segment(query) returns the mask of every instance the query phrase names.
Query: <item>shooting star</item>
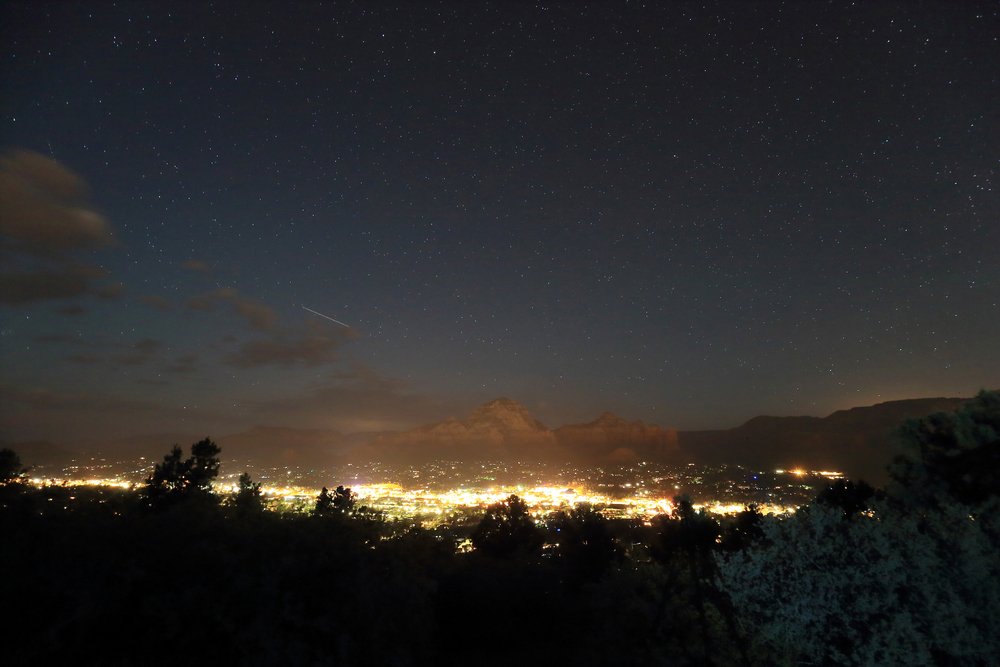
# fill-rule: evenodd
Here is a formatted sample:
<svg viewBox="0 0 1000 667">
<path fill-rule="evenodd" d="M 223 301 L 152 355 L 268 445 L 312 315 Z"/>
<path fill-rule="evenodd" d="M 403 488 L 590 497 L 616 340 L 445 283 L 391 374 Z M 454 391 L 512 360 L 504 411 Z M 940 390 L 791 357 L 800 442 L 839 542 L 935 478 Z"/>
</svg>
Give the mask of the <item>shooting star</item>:
<svg viewBox="0 0 1000 667">
<path fill-rule="evenodd" d="M 309 308 L 303 305 L 302 308 L 307 311 L 331 321 L 342 326 L 346 328 L 351 328 L 350 325 L 344 323 L 340 321 L 316 311 Z"/>
</svg>

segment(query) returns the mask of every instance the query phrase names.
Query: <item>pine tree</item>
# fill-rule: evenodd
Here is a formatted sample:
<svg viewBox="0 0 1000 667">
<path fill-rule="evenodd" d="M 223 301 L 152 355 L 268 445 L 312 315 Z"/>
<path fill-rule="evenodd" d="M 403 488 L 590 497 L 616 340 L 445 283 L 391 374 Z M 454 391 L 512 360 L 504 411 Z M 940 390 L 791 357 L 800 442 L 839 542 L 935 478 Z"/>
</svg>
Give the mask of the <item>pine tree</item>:
<svg viewBox="0 0 1000 667">
<path fill-rule="evenodd" d="M 244 516 L 258 514 L 263 511 L 264 507 L 261 491 L 261 484 L 253 482 L 248 472 L 244 472 L 239 478 L 238 489 L 233 501 L 233 505 L 237 513 Z"/>
<path fill-rule="evenodd" d="M 313 514 L 316 516 L 328 516 L 334 512 L 334 497 L 324 485 L 317 499 Z"/>
</svg>

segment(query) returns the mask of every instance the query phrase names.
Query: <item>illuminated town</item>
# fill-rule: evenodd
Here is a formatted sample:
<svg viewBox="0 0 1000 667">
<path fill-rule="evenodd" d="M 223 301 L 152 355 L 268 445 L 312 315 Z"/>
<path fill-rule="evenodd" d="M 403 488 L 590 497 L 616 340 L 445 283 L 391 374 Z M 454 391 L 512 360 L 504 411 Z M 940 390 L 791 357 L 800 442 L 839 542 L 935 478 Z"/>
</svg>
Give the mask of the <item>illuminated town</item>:
<svg viewBox="0 0 1000 667">
<path fill-rule="evenodd" d="M 381 514 L 387 519 L 417 522 L 429 528 L 464 520 L 514 493 L 526 501 L 533 515 L 541 519 L 554 512 L 587 503 L 609 518 L 648 520 L 657 515 L 672 513 L 674 497 L 686 493 L 697 508 L 715 514 L 733 514 L 754 503 L 764 514 L 787 514 L 813 499 L 825 485 L 844 476 L 839 472 L 790 469 L 755 471 L 738 466 L 670 466 L 648 463 L 605 468 L 562 467 L 517 463 L 465 463 L 440 461 L 417 467 L 390 468 L 376 464 L 344 466 L 335 470 L 244 467 L 262 484 L 261 491 L 272 509 L 284 511 L 310 511 L 321 488 L 342 485 L 354 491 L 359 505 Z M 129 489 L 140 487 L 153 466 L 151 461 L 115 462 L 95 458 L 58 469 L 33 471 L 31 482 L 36 485 L 90 486 Z M 240 466 L 229 466 L 215 486 L 220 494 L 235 492 Z"/>
</svg>

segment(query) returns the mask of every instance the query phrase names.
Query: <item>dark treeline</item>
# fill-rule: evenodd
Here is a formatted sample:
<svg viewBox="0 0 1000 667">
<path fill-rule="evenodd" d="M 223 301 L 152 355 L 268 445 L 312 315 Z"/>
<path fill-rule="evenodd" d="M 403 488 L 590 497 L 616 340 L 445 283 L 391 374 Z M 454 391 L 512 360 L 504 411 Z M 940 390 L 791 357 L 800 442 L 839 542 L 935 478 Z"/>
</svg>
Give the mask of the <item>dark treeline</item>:
<svg viewBox="0 0 1000 667">
<path fill-rule="evenodd" d="M 984 392 L 960 411 L 907 422 L 899 432 L 908 449 L 891 468 L 893 482 L 885 489 L 839 481 L 790 518 L 763 517 L 753 507 L 721 521 L 678 497 L 676 512 L 649 522 L 607 520 L 592 507 L 580 506 L 555 514 L 539 526 L 516 495 L 490 507 L 476 524 L 428 530 L 388 520 L 360 504 L 348 488 L 323 489 L 311 514 L 267 511 L 257 483 L 243 474 L 237 492 L 223 497 L 212 490 L 221 451 L 209 438 L 193 445 L 188 456 L 176 447 L 156 466 L 140 491 L 27 485 L 16 453 L 0 450 L 0 556 L 6 621 L 2 621 L 5 664 L 159 665 L 163 664 L 570 665 L 990 664 L 1000 647 L 994 624 L 1000 606 L 1000 393 Z M 470 537 L 473 550 L 455 550 L 462 537 Z"/>
</svg>

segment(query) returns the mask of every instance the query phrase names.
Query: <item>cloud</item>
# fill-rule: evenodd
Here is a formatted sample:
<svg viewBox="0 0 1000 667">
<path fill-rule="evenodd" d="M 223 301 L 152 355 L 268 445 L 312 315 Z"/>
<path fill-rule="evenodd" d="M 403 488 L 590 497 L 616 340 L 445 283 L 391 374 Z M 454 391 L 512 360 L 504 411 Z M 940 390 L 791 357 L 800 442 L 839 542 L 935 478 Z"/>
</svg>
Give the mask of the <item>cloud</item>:
<svg viewBox="0 0 1000 667">
<path fill-rule="evenodd" d="M 47 300 L 77 299 L 88 295 L 111 299 L 119 297 L 125 288 L 119 283 L 99 283 L 108 275 L 104 269 L 87 265 L 73 258 L 74 253 L 114 244 L 115 238 L 108 221 L 90 204 L 87 185 L 80 176 L 51 158 L 31 151 L 17 150 L 0 155 L 0 244 L 6 270 L 0 274 L 0 304 L 19 306 Z"/>
<path fill-rule="evenodd" d="M 88 354 L 76 354 L 68 357 L 65 359 L 68 361 L 79 364 L 94 364 L 100 362 L 101 358 L 97 356 Z"/>
<path fill-rule="evenodd" d="M 250 341 L 242 343 L 237 351 L 227 356 L 225 360 L 229 365 L 241 368 L 250 368 L 269 365 L 292 366 L 299 364 L 314 366 L 332 363 L 337 360 L 337 353 L 341 345 L 357 336 L 349 330 L 326 332 L 320 332 L 313 327 L 303 333 L 288 334 L 284 333 L 273 334 L 270 338 Z"/>
<path fill-rule="evenodd" d="M 69 316 L 77 316 L 82 315 L 88 312 L 87 309 L 77 304 L 68 304 L 57 308 L 56 312 Z"/>
<path fill-rule="evenodd" d="M 160 342 L 149 338 L 145 338 L 134 343 L 132 347 L 139 352 L 145 354 L 153 354 L 162 348 L 163 344 Z"/>
<path fill-rule="evenodd" d="M 144 338 L 137 341 L 130 346 L 128 352 L 115 358 L 115 362 L 123 365 L 132 366 L 142 365 L 146 363 L 156 356 L 163 347 L 163 343 L 159 341 L 148 338 Z"/>
<path fill-rule="evenodd" d="M 233 288 L 222 288 L 192 298 L 188 302 L 188 307 L 195 310 L 206 311 L 214 310 L 215 306 L 220 303 L 229 303 L 247 322 L 251 328 L 261 331 L 271 331 L 277 322 L 277 315 L 273 309 L 261 302 L 245 297 Z"/>
<path fill-rule="evenodd" d="M 190 259 L 183 262 L 180 266 L 185 269 L 196 272 L 207 272 L 211 271 L 211 266 L 205 261 L 193 259 Z"/>
<path fill-rule="evenodd" d="M 237 312 L 246 319 L 251 326 L 256 329 L 266 331 L 272 328 L 277 320 L 277 315 L 271 308 L 261 303 L 241 298 L 233 297 L 230 300 Z"/>
<path fill-rule="evenodd" d="M 105 271 L 96 267 L 78 265 L 69 267 L 27 271 L 0 273 L 0 304 L 21 305 L 46 300 L 71 299 L 93 294 L 108 298 L 114 298 L 120 289 L 108 291 L 106 287 L 94 285 L 93 281 L 106 275 Z"/>
<path fill-rule="evenodd" d="M 0 389 L 0 397 L 8 408 L 13 407 L 35 411 L 47 412 L 51 414 L 65 412 L 84 412 L 107 413 L 115 415 L 122 415 L 129 412 L 157 414 L 161 412 L 177 413 L 179 408 L 173 408 L 151 401 L 85 392 L 72 392 L 39 388 L 19 388 L 3 385 Z"/>
<path fill-rule="evenodd" d="M 182 429 L 205 433 L 212 429 L 230 427 L 219 412 L 191 405 L 138 398 L 147 392 L 132 392 L 127 396 L 91 391 L 68 391 L 38 387 L 29 388 L 0 385 L 0 431 L 12 437 L 28 439 L 39 438 L 73 441 L 89 438 L 105 441 L 109 438 Z"/>
<path fill-rule="evenodd" d="M 357 365 L 349 370 L 330 374 L 322 385 L 297 396 L 286 396 L 268 401 L 259 401 L 252 404 L 252 414 L 273 423 L 283 423 L 300 427 L 332 428 L 345 433 L 380 431 L 408 428 L 421 424 L 439 420 L 451 414 L 462 412 L 467 406 L 461 403 L 415 392 L 405 381 L 380 375 L 375 370 L 363 365 Z"/>
<path fill-rule="evenodd" d="M 156 379 L 140 378 L 134 380 L 134 383 L 147 386 L 169 386 L 171 382 L 160 379 Z"/>
<path fill-rule="evenodd" d="M 24 150 L 10 151 L 0 158 L 0 234 L 19 249 L 32 254 L 49 255 L 75 249 L 100 247 L 114 242 L 114 236 L 108 221 L 89 204 L 88 188 L 81 177 L 55 160 L 35 152 Z"/>
<path fill-rule="evenodd" d="M 80 342 L 78 337 L 66 334 L 42 334 L 34 337 L 33 340 L 40 343 L 65 343 Z"/>
<path fill-rule="evenodd" d="M 191 373 L 197 370 L 198 355 L 192 354 L 178 356 L 171 364 L 164 368 L 164 372 L 183 374 Z"/>
<path fill-rule="evenodd" d="M 144 295 L 139 297 L 139 301 L 156 309 L 162 311 L 168 311 L 172 309 L 172 306 L 169 300 L 161 296 L 155 295 Z"/>
<path fill-rule="evenodd" d="M 96 287 L 92 291 L 92 293 L 102 299 L 109 300 L 117 299 L 123 295 L 125 291 L 124 284 L 120 283 L 111 283 Z"/>
</svg>

